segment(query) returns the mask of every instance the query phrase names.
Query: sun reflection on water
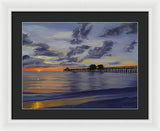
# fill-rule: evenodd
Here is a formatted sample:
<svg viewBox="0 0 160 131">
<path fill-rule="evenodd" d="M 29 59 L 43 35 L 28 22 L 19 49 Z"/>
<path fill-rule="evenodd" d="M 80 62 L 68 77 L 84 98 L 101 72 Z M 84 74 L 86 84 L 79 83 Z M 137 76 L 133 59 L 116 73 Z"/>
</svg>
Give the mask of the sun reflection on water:
<svg viewBox="0 0 160 131">
<path fill-rule="evenodd" d="M 34 72 L 25 72 L 24 76 L 23 87 L 23 93 L 24 93 L 23 97 L 25 101 L 23 101 L 23 108 L 28 109 L 35 109 L 50 108 L 68 106 L 80 105 L 81 104 L 99 100 L 104 100 L 109 99 L 107 95 L 105 93 L 104 97 L 101 93 L 92 94 L 93 96 L 88 95 L 87 91 L 102 90 L 106 90 L 112 88 L 116 88 L 127 87 L 132 86 L 132 84 L 136 79 L 136 74 L 134 77 L 131 73 L 130 75 L 126 74 L 100 73 L 65 73 L 49 72 L 37 71 L 36 73 Z M 80 91 L 80 94 L 76 93 Z"/>
<path fill-rule="evenodd" d="M 40 102 L 36 102 L 34 103 L 33 103 L 31 108 L 36 109 L 43 108 L 42 103 Z"/>
</svg>

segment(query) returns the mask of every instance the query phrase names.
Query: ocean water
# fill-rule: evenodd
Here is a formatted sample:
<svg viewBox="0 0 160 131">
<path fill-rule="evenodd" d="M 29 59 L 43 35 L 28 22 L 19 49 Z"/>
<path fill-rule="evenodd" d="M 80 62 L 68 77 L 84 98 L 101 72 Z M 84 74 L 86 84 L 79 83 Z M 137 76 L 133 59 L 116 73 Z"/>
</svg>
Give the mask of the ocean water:
<svg viewBox="0 0 160 131">
<path fill-rule="evenodd" d="M 61 72 L 43 71 L 39 72 L 35 71 L 24 71 L 23 74 L 23 109 L 58 109 L 56 108 L 65 109 L 80 109 L 78 108 L 84 109 L 88 108 L 90 109 L 101 108 L 105 108 L 109 109 L 112 108 L 116 109 L 123 108 L 123 109 L 127 108 L 137 108 L 137 73 L 113 73 L 103 72 L 105 73 L 99 72 Z"/>
</svg>

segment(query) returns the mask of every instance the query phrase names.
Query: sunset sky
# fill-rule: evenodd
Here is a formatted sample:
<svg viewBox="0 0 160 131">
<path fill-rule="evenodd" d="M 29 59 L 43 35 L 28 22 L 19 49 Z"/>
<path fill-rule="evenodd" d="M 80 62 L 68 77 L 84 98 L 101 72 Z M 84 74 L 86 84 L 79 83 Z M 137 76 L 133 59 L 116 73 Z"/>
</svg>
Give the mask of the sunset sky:
<svg viewBox="0 0 160 131">
<path fill-rule="evenodd" d="M 85 23 L 76 23 L 72 22 L 68 23 L 41 22 L 39 23 L 33 22 L 23 22 L 22 28 L 23 34 L 23 39 L 22 43 L 23 47 L 22 53 L 23 57 L 23 68 L 28 68 L 32 69 L 36 67 L 47 67 L 45 68 L 57 67 L 57 66 L 61 68 L 69 66 L 76 67 L 85 67 L 91 64 L 102 64 L 105 66 L 116 65 L 120 65 L 137 64 L 138 58 L 138 48 L 137 27 L 137 23 L 126 23 L 114 22 L 108 23 L 110 22 L 100 23 L 95 22 Z"/>
</svg>

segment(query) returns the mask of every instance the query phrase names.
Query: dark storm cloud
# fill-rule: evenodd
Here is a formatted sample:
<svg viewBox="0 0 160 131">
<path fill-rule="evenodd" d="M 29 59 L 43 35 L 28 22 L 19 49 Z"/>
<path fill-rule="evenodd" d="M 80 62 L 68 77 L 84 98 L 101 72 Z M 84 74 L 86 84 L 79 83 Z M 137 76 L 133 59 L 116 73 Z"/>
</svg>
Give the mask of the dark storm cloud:
<svg viewBox="0 0 160 131">
<path fill-rule="evenodd" d="M 74 57 L 74 55 L 83 53 L 85 50 L 90 48 L 90 46 L 84 45 L 80 46 L 78 46 L 74 48 L 70 48 L 70 50 L 64 58 L 60 58 L 56 61 L 62 61 L 62 65 L 63 64 L 70 62 L 78 62 L 78 57 Z"/>
<path fill-rule="evenodd" d="M 132 52 L 132 49 L 133 51 L 136 44 L 137 46 L 137 42 L 134 41 L 132 42 L 128 45 L 126 45 L 128 46 L 124 48 L 124 51 L 127 52 Z"/>
<path fill-rule="evenodd" d="M 23 33 L 23 45 L 29 45 L 33 43 L 33 41 L 31 41 L 28 35 L 28 34 Z"/>
<path fill-rule="evenodd" d="M 137 23 L 123 23 L 125 24 L 121 24 L 120 26 L 110 29 L 105 30 L 103 35 L 99 36 L 102 37 L 113 36 L 117 36 L 123 33 L 124 32 L 127 34 L 133 34 L 137 33 Z"/>
<path fill-rule="evenodd" d="M 80 36 L 80 26 L 76 27 L 73 31 L 72 37 L 73 36 L 75 38 L 81 37 Z"/>
<path fill-rule="evenodd" d="M 70 57 L 74 55 L 83 53 L 85 50 L 90 48 L 90 46 L 84 45 L 80 46 L 78 46 L 74 48 L 70 48 L 70 51 L 67 53 L 67 57 Z"/>
<path fill-rule="evenodd" d="M 38 56 L 38 55 L 49 56 L 59 56 L 59 57 L 63 56 L 63 53 L 59 53 L 59 52 L 53 50 L 49 50 L 50 47 L 46 44 L 44 43 L 38 43 L 40 44 L 35 44 L 36 46 L 40 46 L 33 51 L 35 51 L 35 55 Z"/>
<path fill-rule="evenodd" d="M 45 60 L 29 57 L 31 56 L 25 55 L 23 57 L 23 67 L 26 68 L 32 67 L 36 67 L 44 65 L 43 62 Z"/>
<path fill-rule="evenodd" d="M 72 37 L 74 38 L 69 42 L 72 44 L 79 44 L 83 42 L 83 39 L 87 39 L 88 34 L 89 34 L 93 27 L 92 25 L 89 25 L 89 23 L 79 23 L 78 27 L 76 27 L 73 31 Z"/>
<path fill-rule="evenodd" d="M 81 25 L 80 31 L 80 35 L 82 39 L 86 39 L 88 35 L 92 29 L 94 27 L 91 25 L 88 24 L 90 23 L 80 23 Z M 89 26 L 88 27 L 88 25 L 89 25 Z"/>
<path fill-rule="evenodd" d="M 113 41 L 105 41 L 104 40 L 103 45 L 102 47 L 96 47 L 93 49 L 89 50 L 87 58 L 100 58 L 105 55 L 106 56 L 110 55 L 108 56 L 112 55 L 107 53 L 109 53 L 109 51 L 111 51 L 114 44 Z"/>
<path fill-rule="evenodd" d="M 23 60 L 28 59 L 31 57 L 28 55 L 24 55 L 23 58 Z"/>
<path fill-rule="evenodd" d="M 128 34 L 137 33 L 137 23 L 131 23 L 129 26 L 130 30 L 125 34 Z"/>
<path fill-rule="evenodd" d="M 42 51 L 50 49 L 48 48 L 50 47 L 46 44 L 44 43 L 39 43 L 35 45 L 40 47 L 38 48 L 37 49 L 37 50 Z"/>
<path fill-rule="evenodd" d="M 72 44 L 78 44 L 82 43 L 82 40 L 80 40 L 77 38 L 75 39 L 73 39 L 69 42 Z"/>
</svg>

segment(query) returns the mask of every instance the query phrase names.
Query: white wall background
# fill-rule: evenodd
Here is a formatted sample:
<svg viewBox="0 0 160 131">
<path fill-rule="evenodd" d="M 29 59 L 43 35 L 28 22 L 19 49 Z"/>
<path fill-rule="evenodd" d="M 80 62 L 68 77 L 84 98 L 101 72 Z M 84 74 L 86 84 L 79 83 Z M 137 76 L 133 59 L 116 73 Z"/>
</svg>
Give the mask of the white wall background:
<svg viewBox="0 0 160 131">
<path fill-rule="evenodd" d="M 160 0 L 110 0 L 112 1 L 106 0 L 56 0 L 58 1 L 49 0 L 0 0 L 0 62 L 0 109 L 0 130 L 8 131 L 12 130 L 13 131 L 42 131 L 46 130 L 61 131 L 135 131 L 139 131 L 146 130 L 144 131 L 156 130 L 160 130 L 160 95 L 160 85 L 159 81 L 160 67 L 160 14 Z M 149 47 L 150 55 L 149 53 L 150 61 L 149 63 L 150 67 L 149 75 L 150 79 L 150 120 L 140 121 L 142 120 L 89 120 L 41 120 L 36 120 L 38 121 L 30 120 L 17 120 L 11 121 L 9 117 L 11 109 L 10 101 L 11 85 L 11 48 L 10 35 L 11 31 L 10 26 L 10 21 L 9 10 L 16 10 L 21 11 L 25 10 L 32 11 L 44 11 L 42 10 L 53 11 L 57 10 L 60 11 L 114 11 L 141 11 L 150 10 L 150 36 Z"/>
</svg>

